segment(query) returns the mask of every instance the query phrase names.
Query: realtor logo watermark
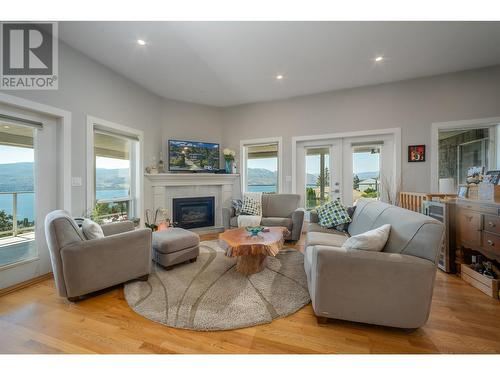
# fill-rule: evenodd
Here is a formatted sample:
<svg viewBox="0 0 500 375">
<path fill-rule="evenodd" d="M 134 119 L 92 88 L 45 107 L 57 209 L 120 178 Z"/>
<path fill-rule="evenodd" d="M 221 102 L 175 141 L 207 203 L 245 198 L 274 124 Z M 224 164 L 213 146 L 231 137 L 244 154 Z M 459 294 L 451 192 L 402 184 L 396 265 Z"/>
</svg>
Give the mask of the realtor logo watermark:
<svg viewBox="0 0 500 375">
<path fill-rule="evenodd" d="M 0 41 L 1 45 L 0 68 L 0 89 L 7 90 L 49 90 L 58 89 L 58 26 L 56 22 L 0 22 Z"/>
</svg>

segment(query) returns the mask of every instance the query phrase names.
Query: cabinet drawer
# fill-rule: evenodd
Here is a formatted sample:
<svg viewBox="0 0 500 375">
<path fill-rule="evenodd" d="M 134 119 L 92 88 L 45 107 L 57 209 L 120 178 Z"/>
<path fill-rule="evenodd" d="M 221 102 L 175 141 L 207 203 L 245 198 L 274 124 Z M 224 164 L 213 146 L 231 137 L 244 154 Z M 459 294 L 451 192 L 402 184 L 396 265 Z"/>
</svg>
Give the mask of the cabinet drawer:
<svg viewBox="0 0 500 375">
<path fill-rule="evenodd" d="M 484 230 L 489 232 L 493 232 L 499 234 L 500 234 L 500 217 L 496 216 L 485 215 L 484 218 Z"/>
<path fill-rule="evenodd" d="M 482 247 L 486 250 L 491 251 L 489 252 L 500 254 L 500 236 L 490 233 L 486 232 L 482 232 Z"/>
</svg>

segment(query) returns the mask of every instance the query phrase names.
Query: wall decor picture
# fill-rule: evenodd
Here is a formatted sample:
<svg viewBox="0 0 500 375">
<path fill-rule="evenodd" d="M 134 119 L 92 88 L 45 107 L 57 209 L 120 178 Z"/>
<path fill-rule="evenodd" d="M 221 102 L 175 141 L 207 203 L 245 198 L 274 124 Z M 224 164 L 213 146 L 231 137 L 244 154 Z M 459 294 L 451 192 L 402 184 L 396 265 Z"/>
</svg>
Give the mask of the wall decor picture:
<svg viewBox="0 0 500 375">
<path fill-rule="evenodd" d="M 408 162 L 424 162 L 425 160 L 425 145 L 412 145 L 408 146 Z"/>
</svg>

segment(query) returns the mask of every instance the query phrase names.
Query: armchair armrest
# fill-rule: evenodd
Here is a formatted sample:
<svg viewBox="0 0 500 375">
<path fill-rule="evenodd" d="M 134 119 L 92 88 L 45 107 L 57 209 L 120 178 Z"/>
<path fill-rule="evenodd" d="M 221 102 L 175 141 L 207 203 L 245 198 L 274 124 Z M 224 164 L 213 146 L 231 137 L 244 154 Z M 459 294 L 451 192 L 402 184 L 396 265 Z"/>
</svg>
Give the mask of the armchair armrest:
<svg viewBox="0 0 500 375">
<path fill-rule="evenodd" d="M 149 274 L 151 266 L 151 230 L 147 228 L 112 235 L 102 238 L 74 243 L 61 249 L 61 257 L 64 279 L 67 291 L 68 297 L 79 296 Z"/>
<path fill-rule="evenodd" d="M 309 213 L 309 222 L 312 223 L 317 223 L 319 222 L 319 218 L 316 210 L 311 210 Z"/>
<path fill-rule="evenodd" d="M 406 328 L 416 328 L 422 326 L 428 320 L 436 270 L 436 265 L 431 261 L 408 255 L 391 253 L 351 250 L 330 246 L 313 246 L 306 250 L 311 252 L 310 289 L 314 310 L 317 315 L 361 322 Z"/>
<path fill-rule="evenodd" d="M 300 238 L 302 231 L 305 211 L 301 208 L 297 208 L 292 214 L 292 224 L 291 239 L 294 241 L 298 241 Z"/>
<path fill-rule="evenodd" d="M 230 219 L 235 216 L 234 213 L 234 209 L 233 207 L 227 208 L 228 207 L 224 207 L 223 206 L 222 211 L 223 225 L 225 230 L 230 229 Z"/>
<path fill-rule="evenodd" d="M 132 221 L 126 220 L 128 221 L 124 221 L 108 223 L 101 225 L 101 227 L 103 231 L 105 236 L 108 236 L 116 234 L 134 230 L 134 224 Z"/>
</svg>

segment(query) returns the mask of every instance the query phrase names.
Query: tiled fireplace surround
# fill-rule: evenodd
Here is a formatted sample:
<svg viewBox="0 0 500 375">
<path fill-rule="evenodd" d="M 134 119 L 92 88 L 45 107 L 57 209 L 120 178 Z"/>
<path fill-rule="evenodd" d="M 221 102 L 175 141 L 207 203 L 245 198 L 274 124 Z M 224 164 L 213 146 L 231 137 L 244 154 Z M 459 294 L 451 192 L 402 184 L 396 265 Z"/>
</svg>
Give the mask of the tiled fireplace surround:
<svg viewBox="0 0 500 375">
<path fill-rule="evenodd" d="M 205 229 L 222 229 L 223 225 L 222 218 L 222 207 L 231 207 L 231 198 L 235 195 L 233 191 L 238 184 L 239 178 L 239 174 L 229 174 L 175 173 L 164 173 L 162 174 L 149 174 L 145 175 L 145 195 L 149 194 L 152 198 L 150 201 L 154 211 L 159 207 L 166 208 L 171 218 L 173 211 L 173 198 L 205 197 L 212 196 L 215 198 L 215 227 Z"/>
</svg>

